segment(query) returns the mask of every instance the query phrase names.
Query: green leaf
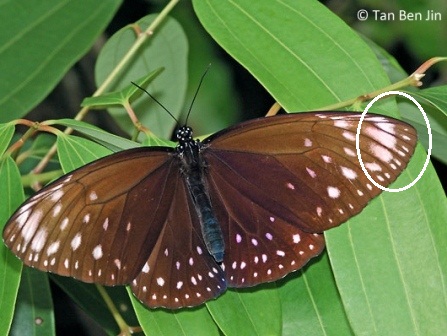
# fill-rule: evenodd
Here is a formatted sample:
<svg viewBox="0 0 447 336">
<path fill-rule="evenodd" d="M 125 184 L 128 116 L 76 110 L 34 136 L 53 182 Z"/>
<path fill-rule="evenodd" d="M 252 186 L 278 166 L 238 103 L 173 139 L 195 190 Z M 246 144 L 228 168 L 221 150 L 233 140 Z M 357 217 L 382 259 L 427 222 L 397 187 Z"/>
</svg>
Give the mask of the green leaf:
<svg viewBox="0 0 447 336">
<path fill-rule="evenodd" d="M 11 123 L 8 123 L 4 124 L 0 124 L 0 157 L 5 152 L 9 145 L 14 133 L 14 125 Z"/>
<path fill-rule="evenodd" d="M 140 146 L 140 144 L 136 142 L 123 138 L 107 132 L 95 126 L 82 121 L 75 120 L 71 119 L 61 119 L 59 120 L 55 120 L 50 124 L 57 124 L 73 128 L 75 130 L 93 139 L 100 144 L 112 151 L 115 152 L 126 149 L 134 148 Z"/>
<path fill-rule="evenodd" d="M 354 334 L 351 328 L 337 290 L 332 274 L 327 253 L 325 253 L 321 256 L 313 260 L 302 270 L 288 276 L 284 279 L 279 281 L 281 290 L 279 292 L 282 305 L 283 329 L 283 335 L 321 335 L 323 336 L 332 335 L 336 336 L 341 335 L 346 336 Z M 292 279 L 300 279 L 300 281 L 296 281 Z M 302 302 L 304 304 L 296 304 Z"/>
<path fill-rule="evenodd" d="M 23 270 L 17 302 L 12 326 L 10 336 L 33 335 L 41 336 L 56 335 L 55 328 L 53 308 L 51 293 L 47 274 L 26 266 Z"/>
<path fill-rule="evenodd" d="M 71 1 L 67 0 L 50 0 L 42 2 L 24 3 L 14 1 L 4 1 L 1 6 L 0 17 L 0 71 L 2 78 L 0 85 L 0 123 L 22 117 L 34 106 L 47 96 L 68 70 L 81 56 L 85 54 L 108 23 L 121 3 L 119 0 L 113 0 L 101 2 L 90 0 Z"/>
<path fill-rule="evenodd" d="M 447 218 L 446 199 L 433 168 L 429 166 L 423 177 L 412 189 L 397 194 L 387 193 L 374 201 L 362 212 L 362 217 L 358 216 L 348 224 L 330 231 L 332 239 L 327 242 L 332 264 L 336 271 L 337 284 L 342 296 L 350 299 L 344 301 L 354 329 L 361 330 L 370 330 L 372 334 L 403 335 L 442 335 L 447 326 L 447 303 L 446 282 L 447 252 L 445 248 L 447 233 L 445 218 Z M 425 154 L 418 150 L 414 160 L 400 178 L 400 182 L 409 183 L 414 179 L 420 168 L 415 161 Z M 367 218 L 369 225 L 364 225 Z"/>
<path fill-rule="evenodd" d="M 156 335 L 201 335 L 205 336 L 212 335 L 220 335 L 218 328 L 209 314 L 205 306 L 198 307 L 173 311 L 162 309 L 151 310 L 142 305 L 132 294 L 129 287 L 128 291 L 140 324 L 147 336 Z"/>
<path fill-rule="evenodd" d="M 145 73 L 149 73 L 156 69 L 165 68 L 162 74 L 147 88 L 174 116 L 178 117 L 183 105 L 187 84 L 187 55 L 188 49 L 186 37 L 180 25 L 173 18 L 167 18 L 154 32 L 141 48 L 132 61 L 119 77 L 112 84 L 109 90 L 116 91 L 127 86 Z M 137 36 L 132 26 L 127 26 L 116 33 L 107 41 L 98 58 L 95 69 L 95 78 L 98 85 L 102 83 L 129 49 L 135 41 Z M 143 97 L 132 104 L 133 108 L 142 124 L 158 135 L 166 138 L 170 135 L 175 122 L 158 104 L 148 97 Z M 121 127 L 131 133 L 134 127 L 123 108 L 109 110 Z M 158 15 L 151 14 L 139 20 L 137 24 L 143 32 Z"/>
<path fill-rule="evenodd" d="M 229 290 L 217 300 L 207 302 L 207 307 L 224 334 L 229 335 L 277 335 L 281 334 L 282 325 L 281 318 L 280 303 L 275 283 L 262 285 L 263 290 L 250 288 L 246 289 Z"/>
<path fill-rule="evenodd" d="M 122 89 L 118 91 L 108 93 L 98 96 L 88 97 L 84 99 L 81 105 L 84 106 L 88 106 L 94 108 L 103 108 L 115 106 L 119 105 L 123 106 L 128 103 L 131 98 L 136 98 L 137 96 L 141 96 L 144 92 L 138 87 L 131 83 Z M 132 81 L 143 88 L 161 73 L 163 69 L 158 69 L 153 71 L 149 74 L 137 80 Z"/>
<path fill-rule="evenodd" d="M 447 124 L 446 120 L 447 112 L 447 99 L 446 101 L 447 86 L 440 86 L 421 90 L 407 92 L 411 95 L 423 106 L 429 120 L 433 138 L 432 149 L 432 154 L 440 160 L 447 163 Z M 406 117 L 411 120 L 418 131 L 418 135 L 425 148 L 428 148 L 428 130 L 425 121 L 419 123 L 421 113 L 417 107 L 411 102 L 406 101 L 404 104 L 407 110 Z"/>
<path fill-rule="evenodd" d="M 222 47 L 248 70 L 272 95 L 287 111 L 309 110 L 359 96 L 387 83 L 383 69 L 379 67 L 377 61 L 371 51 L 354 31 L 325 7 L 315 1 L 258 1 L 254 4 L 248 0 L 220 2 L 210 0 L 206 1 L 193 1 L 194 9 L 205 28 Z M 300 32 L 295 35 L 290 32 Z M 370 70 L 375 69 L 378 73 Z"/>
<path fill-rule="evenodd" d="M 0 320 L 0 335 L 8 335 L 14 313 L 15 303 L 19 285 L 22 266 L 22 262 L 11 253 L 3 243 L 0 246 L 0 309 L 2 318 Z M 0 160 L 0 217 L 1 228 L 24 199 L 24 194 L 20 179 L 20 173 L 14 161 L 9 155 Z"/>
<path fill-rule="evenodd" d="M 96 143 L 86 139 L 71 135 L 59 134 L 57 140 L 58 153 L 61 165 L 64 172 L 67 173 L 101 157 L 103 157 L 112 153 L 110 150 Z"/>
<path fill-rule="evenodd" d="M 415 92 L 410 92 L 408 93 L 416 96 L 416 97 L 437 108 L 444 116 L 444 121 L 447 116 L 447 99 L 446 101 L 447 86 L 439 86 L 422 90 Z"/>
</svg>

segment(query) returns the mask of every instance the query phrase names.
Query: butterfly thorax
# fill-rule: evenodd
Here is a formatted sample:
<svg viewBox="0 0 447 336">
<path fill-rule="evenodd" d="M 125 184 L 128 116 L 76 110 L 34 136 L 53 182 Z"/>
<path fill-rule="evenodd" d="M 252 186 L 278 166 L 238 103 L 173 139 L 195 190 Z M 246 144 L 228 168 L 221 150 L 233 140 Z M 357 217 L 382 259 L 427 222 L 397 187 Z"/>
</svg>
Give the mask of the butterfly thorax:
<svg viewBox="0 0 447 336">
<path fill-rule="evenodd" d="M 219 224 L 212 209 L 207 183 L 205 178 L 206 170 L 206 163 L 201 154 L 202 142 L 192 139 L 192 128 L 185 126 L 179 129 L 176 134 L 179 143 L 176 149 L 180 164 L 180 169 L 195 208 L 200 224 L 203 238 L 208 251 L 214 258 L 218 262 L 222 262 L 224 251 L 224 242 L 222 232 Z"/>
</svg>

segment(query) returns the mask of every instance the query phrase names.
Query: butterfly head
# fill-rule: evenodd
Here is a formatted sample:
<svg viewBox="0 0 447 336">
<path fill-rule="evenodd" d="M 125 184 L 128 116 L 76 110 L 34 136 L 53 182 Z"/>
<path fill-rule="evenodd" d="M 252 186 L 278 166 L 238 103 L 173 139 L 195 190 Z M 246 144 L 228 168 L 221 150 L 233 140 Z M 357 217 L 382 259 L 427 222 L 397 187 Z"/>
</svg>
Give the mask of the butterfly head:
<svg viewBox="0 0 447 336">
<path fill-rule="evenodd" d="M 189 147 L 194 143 L 193 136 L 193 131 L 191 127 L 187 126 L 181 126 L 176 132 L 176 138 L 179 142 L 178 147 L 181 151 L 188 147 Z"/>
<path fill-rule="evenodd" d="M 193 132 L 191 127 L 187 126 L 182 126 L 177 130 L 176 135 L 177 140 L 181 143 L 190 142 L 192 139 Z"/>
</svg>

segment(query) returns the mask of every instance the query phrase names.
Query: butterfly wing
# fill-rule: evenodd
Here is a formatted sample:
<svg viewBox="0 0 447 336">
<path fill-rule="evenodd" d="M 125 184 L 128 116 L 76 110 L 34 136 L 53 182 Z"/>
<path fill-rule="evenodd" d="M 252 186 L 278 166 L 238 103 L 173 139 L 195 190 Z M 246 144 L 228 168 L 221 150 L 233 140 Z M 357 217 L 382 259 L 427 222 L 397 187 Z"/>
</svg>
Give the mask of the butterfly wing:
<svg viewBox="0 0 447 336">
<path fill-rule="evenodd" d="M 166 222 L 153 250 L 141 272 L 132 283 L 131 287 L 136 297 L 146 305 L 153 308 L 158 307 L 164 307 L 172 309 L 189 306 L 195 306 L 217 296 L 226 290 L 225 278 L 224 273 L 207 250 L 202 237 L 200 225 L 195 209 L 185 185 L 179 174 L 177 178 L 172 185 L 174 192 L 173 200 L 167 215 Z"/>
<path fill-rule="evenodd" d="M 381 190 L 372 185 L 361 169 L 356 155 L 355 138 L 360 114 L 327 112 L 297 114 L 258 119 L 243 123 L 216 134 L 205 140 L 203 155 L 208 165 L 208 182 L 213 205 L 218 219 L 222 226 L 226 247 L 224 263 L 229 286 L 249 286 L 280 278 L 286 274 L 301 267 L 308 259 L 318 254 L 324 246 L 322 238 L 314 234 L 335 227 L 361 211 L 372 198 L 379 194 Z M 370 175 L 383 185 L 390 185 L 405 167 L 413 153 L 417 138 L 415 130 L 407 124 L 391 118 L 369 114 L 364 118 L 360 140 L 363 161 Z M 245 244 L 253 248 L 244 249 Z"/>
<path fill-rule="evenodd" d="M 140 271 L 144 263 L 155 245 L 167 215 L 173 195 L 172 184 L 178 174 L 178 169 L 173 170 L 173 149 L 163 148 L 154 149 L 143 147 L 117 153 L 84 166 L 62 177 L 44 188 L 24 203 L 11 218 L 5 227 L 3 235 L 5 243 L 26 265 L 65 276 L 71 276 L 83 281 L 111 285 L 130 283 Z"/>
</svg>

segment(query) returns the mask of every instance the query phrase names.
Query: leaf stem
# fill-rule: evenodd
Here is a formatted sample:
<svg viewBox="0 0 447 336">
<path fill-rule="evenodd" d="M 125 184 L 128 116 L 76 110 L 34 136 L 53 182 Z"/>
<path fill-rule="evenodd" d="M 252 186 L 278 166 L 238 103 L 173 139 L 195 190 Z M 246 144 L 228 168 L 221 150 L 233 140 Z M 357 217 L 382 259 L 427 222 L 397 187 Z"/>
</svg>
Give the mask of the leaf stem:
<svg viewBox="0 0 447 336">
<path fill-rule="evenodd" d="M 419 86 L 423 84 L 419 80 L 425 75 L 420 73 L 416 72 L 402 80 L 392 84 L 385 87 L 371 92 L 352 99 L 326 106 L 316 109 L 316 111 L 334 110 L 354 105 L 354 104 L 363 102 L 371 99 L 383 93 L 388 91 L 395 90 L 408 86 Z"/>
<path fill-rule="evenodd" d="M 136 332 L 140 332 L 142 331 L 141 327 L 133 327 L 128 325 L 123 318 L 113 302 L 111 298 L 103 286 L 98 284 L 95 284 L 98 291 L 105 302 L 115 321 L 118 325 L 120 329 L 120 333 L 119 335 L 127 336 L 132 334 Z"/>
</svg>

